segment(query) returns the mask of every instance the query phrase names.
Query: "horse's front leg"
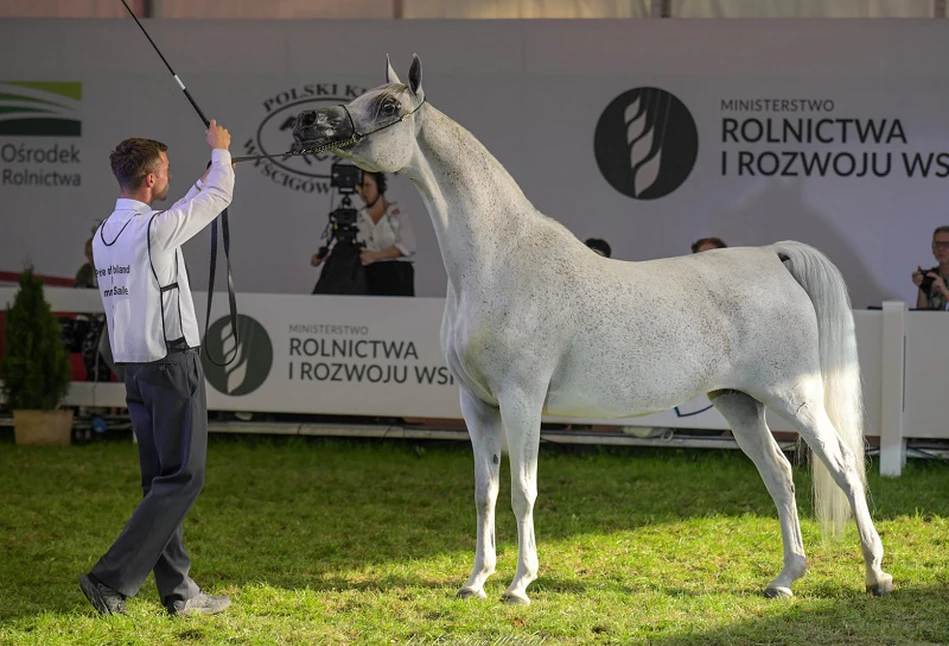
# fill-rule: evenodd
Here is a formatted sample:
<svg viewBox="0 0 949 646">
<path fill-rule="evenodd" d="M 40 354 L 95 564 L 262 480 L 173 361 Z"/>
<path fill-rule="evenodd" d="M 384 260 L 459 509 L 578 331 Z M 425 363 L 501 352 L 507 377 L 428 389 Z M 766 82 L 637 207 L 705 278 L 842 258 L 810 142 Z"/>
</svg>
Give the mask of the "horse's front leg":
<svg viewBox="0 0 949 646">
<path fill-rule="evenodd" d="M 474 565 L 470 578 L 457 594 L 461 598 L 486 597 L 483 587 L 487 578 L 494 573 L 496 564 L 495 527 L 495 509 L 499 486 L 499 470 L 502 426 L 499 409 L 484 403 L 462 387 L 461 392 L 461 407 L 473 448 L 475 467 L 475 499 L 477 514 L 477 542 Z"/>
<path fill-rule="evenodd" d="M 533 508 L 537 494 L 537 463 L 543 402 L 543 391 L 534 396 L 517 386 L 504 388 L 499 398 L 502 418 L 509 448 L 512 492 L 512 508 L 516 517 L 519 548 L 517 570 L 514 578 L 502 597 L 508 603 L 530 604 L 530 600 L 526 593 L 527 586 L 536 579 L 538 574 L 538 565 L 533 522 Z"/>
</svg>

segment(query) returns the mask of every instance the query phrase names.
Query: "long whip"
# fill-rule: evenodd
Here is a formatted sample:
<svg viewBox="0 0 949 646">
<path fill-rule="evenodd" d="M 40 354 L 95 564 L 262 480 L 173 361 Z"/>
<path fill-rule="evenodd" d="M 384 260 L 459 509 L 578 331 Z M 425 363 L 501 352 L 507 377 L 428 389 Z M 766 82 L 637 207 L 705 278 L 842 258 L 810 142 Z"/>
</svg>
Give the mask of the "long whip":
<svg viewBox="0 0 949 646">
<path fill-rule="evenodd" d="M 234 284 L 229 256 L 229 236 L 228 211 L 226 207 L 221 214 L 222 235 L 227 272 L 227 282 L 230 312 L 230 322 L 235 344 L 230 359 L 220 363 L 214 360 L 207 348 L 207 334 L 211 314 L 217 258 L 217 219 L 212 221 L 208 296 L 207 301 L 207 310 L 204 339 L 205 351 L 212 362 L 220 366 L 228 365 L 237 356 L 239 348 L 239 330 L 237 320 L 237 310 Z M 125 0 L 120 0 L 124 6 L 163 62 L 197 114 L 204 124 L 206 128 L 210 126 L 210 122 L 195 101 L 188 90 L 129 6 Z"/>
</svg>

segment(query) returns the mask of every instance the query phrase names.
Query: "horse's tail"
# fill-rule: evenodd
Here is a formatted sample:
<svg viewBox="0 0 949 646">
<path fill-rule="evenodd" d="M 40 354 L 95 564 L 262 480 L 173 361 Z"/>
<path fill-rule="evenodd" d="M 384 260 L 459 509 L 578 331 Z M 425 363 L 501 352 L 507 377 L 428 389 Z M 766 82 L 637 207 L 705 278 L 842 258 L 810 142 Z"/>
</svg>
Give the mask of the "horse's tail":
<svg viewBox="0 0 949 646">
<path fill-rule="evenodd" d="M 825 409 L 854 460 L 854 465 L 865 487 L 866 481 L 864 454 L 862 384 L 857 351 L 853 315 L 846 285 L 840 272 L 823 253 L 807 245 L 791 241 L 783 241 L 772 246 L 785 262 L 785 266 L 810 297 L 817 316 L 819 339 L 819 357 L 825 395 Z M 816 515 L 824 531 L 837 535 L 852 514 L 847 497 L 834 481 L 821 460 L 811 459 Z"/>
</svg>

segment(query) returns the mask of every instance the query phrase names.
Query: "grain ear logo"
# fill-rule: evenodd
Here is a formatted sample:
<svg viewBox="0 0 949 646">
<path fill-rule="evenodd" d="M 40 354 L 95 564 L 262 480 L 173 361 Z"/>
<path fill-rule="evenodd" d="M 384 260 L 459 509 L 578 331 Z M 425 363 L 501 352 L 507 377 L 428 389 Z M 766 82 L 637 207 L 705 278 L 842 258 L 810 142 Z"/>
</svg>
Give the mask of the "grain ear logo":
<svg viewBox="0 0 949 646">
<path fill-rule="evenodd" d="M 81 123 L 79 113 L 82 96 L 82 83 L 76 82 L 0 81 L 0 136 L 81 137 Z"/>
<path fill-rule="evenodd" d="M 684 104 L 675 96 L 664 90 L 651 87 L 642 87 L 627 91 L 617 97 L 606 107 L 597 124 L 594 137 L 594 150 L 597 163 L 602 175 L 614 189 L 634 199 L 651 200 L 666 196 L 681 186 L 690 174 L 697 158 L 698 146 L 698 134 L 694 119 Z"/>
<path fill-rule="evenodd" d="M 210 326 L 204 341 L 205 350 L 202 354 L 202 361 L 207 381 L 218 391 L 228 396 L 242 396 L 257 390 L 267 379 L 273 364 L 273 346 L 266 329 L 256 320 L 245 315 L 238 315 L 237 320 L 240 341 L 236 358 L 234 354 L 236 345 L 230 323 L 229 317 L 221 317 Z M 210 360 L 209 355 L 222 364 L 222 359 L 231 360 L 227 365 L 219 366 Z"/>
</svg>

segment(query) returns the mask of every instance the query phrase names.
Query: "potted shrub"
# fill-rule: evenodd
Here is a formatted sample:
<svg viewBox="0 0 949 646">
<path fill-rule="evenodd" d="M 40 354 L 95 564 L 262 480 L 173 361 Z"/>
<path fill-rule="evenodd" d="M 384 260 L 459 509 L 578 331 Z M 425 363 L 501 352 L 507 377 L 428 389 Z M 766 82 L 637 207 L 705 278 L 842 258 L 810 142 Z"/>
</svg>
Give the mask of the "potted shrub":
<svg viewBox="0 0 949 646">
<path fill-rule="evenodd" d="M 20 276 L 19 289 L 12 306 L 7 308 L 5 324 L 5 353 L 0 359 L 0 376 L 5 404 L 14 414 L 15 440 L 17 444 L 69 444 L 73 414 L 72 410 L 60 408 L 71 381 L 71 368 L 59 324 L 44 296 L 42 281 L 34 275 L 33 268 L 29 266 Z"/>
</svg>

